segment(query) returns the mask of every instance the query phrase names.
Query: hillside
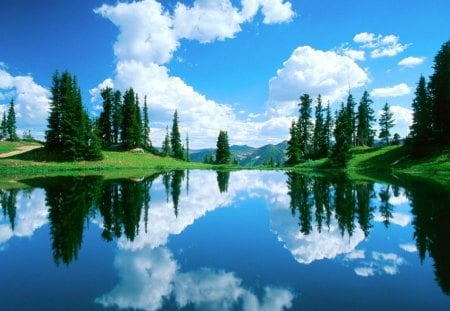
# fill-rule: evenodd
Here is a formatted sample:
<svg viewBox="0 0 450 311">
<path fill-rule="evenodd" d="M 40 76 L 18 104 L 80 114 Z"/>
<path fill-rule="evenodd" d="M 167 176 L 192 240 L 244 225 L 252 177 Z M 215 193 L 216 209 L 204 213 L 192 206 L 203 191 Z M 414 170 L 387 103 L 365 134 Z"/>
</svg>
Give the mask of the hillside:
<svg viewBox="0 0 450 311">
<path fill-rule="evenodd" d="M 239 165 L 248 166 L 254 166 L 263 165 L 271 161 L 274 163 L 284 163 L 285 159 L 285 151 L 288 143 L 284 141 L 276 145 L 269 144 L 261 147 L 260 148 L 256 148 L 244 145 L 234 145 L 230 146 L 231 157 L 237 159 Z M 208 148 L 210 149 L 193 150 L 190 153 L 191 161 L 196 162 L 203 162 L 206 157 L 215 156 L 216 149 L 212 148 Z"/>
</svg>

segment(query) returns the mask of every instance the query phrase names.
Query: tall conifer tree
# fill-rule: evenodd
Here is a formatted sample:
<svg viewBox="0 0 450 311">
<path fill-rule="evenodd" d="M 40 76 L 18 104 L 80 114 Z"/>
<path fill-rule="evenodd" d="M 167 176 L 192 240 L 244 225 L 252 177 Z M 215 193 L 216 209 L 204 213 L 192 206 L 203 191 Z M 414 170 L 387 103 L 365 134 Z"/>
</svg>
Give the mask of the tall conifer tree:
<svg viewBox="0 0 450 311">
<path fill-rule="evenodd" d="M 358 145 L 363 146 L 373 146 L 373 140 L 375 133 L 373 128 L 373 124 L 375 121 L 374 112 L 370 105 L 374 102 L 370 98 L 369 92 L 365 91 L 360 101 L 358 108 L 358 114 L 357 135 Z"/>
<path fill-rule="evenodd" d="M 450 142 L 450 41 L 446 41 L 442 46 L 434 60 L 434 72 L 430 78 L 429 88 L 432 104 L 433 128 L 437 142 L 442 146 L 448 146 Z"/>
<path fill-rule="evenodd" d="M 299 163 L 301 159 L 300 141 L 299 130 L 298 124 L 293 119 L 290 129 L 290 138 L 287 143 L 286 155 L 287 157 L 286 164 L 289 165 L 294 165 Z"/>
<path fill-rule="evenodd" d="M 216 146 L 217 146 L 216 155 L 216 163 L 219 164 L 226 164 L 230 163 L 231 157 L 231 155 L 227 132 L 225 131 L 220 130 Z"/>
<path fill-rule="evenodd" d="M 307 158 L 310 156 L 312 147 L 312 135 L 311 108 L 312 100 L 308 94 L 305 94 L 300 97 L 299 109 L 299 113 L 300 112 L 298 121 L 299 135 L 300 150 L 302 154 L 302 158 Z"/>
<path fill-rule="evenodd" d="M 110 146 L 113 142 L 114 139 L 112 122 L 113 123 L 112 117 L 113 105 L 113 90 L 109 87 L 101 90 L 101 94 L 103 101 L 103 110 L 99 118 L 100 136 L 102 140 L 102 144 L 105 146 Z"/>
<path fill-rule="evenodd" d="M 173 157 L 177 158 L 178 159 L 183 159 L 184 157 L 183 148 L 181 142 L 181 137 L 179 129 L 178 120 L 178 114 L 176 109 L 174 113 L 170 142 L 171 142 L 171 148 Z"/>
<path fill-rule="evenodd" d="M 389 104 L 386 102 L 382 109 L 382 110 L 379 121 L 380 130 L 379 137 L 387 146 L 390 142 L 389 139 L 391 136 L 390 129 L 394 126 L 395 122 L 393 118 L 393 113 L 391 112 Z"/>
<path fill-rule="evenodd" d="M 113 95 L 112 114 L 112 128 L 113 142 L 114 144 L 118 144 L 120 140 L 120 136 L 122 124 L 123 117 L 122 96 L 121 92 L 118 90 L 116 90 Z"/>
<path fill-rule="evenodd" d="M 152 145 L 150 137 L 149 117 L 148 113 L 147 98 L 145 95 L 144 99 L 143 118 L 143 124 L 142 135 L 143 133 L 142 142 L 143 148 L 147 150 L 151 149 Z"/>
<path fill-rule="evenodd" d="M 7 117 L 6 125 L 7 129 L 7 136 L 8 140 L 13 141 L 19 140 L 16 131 L 16 119 L 14 105 L 14 100 L 11 99 Z"/>
<path fill-rule="evenodd" d="M 313 151 L 314 157 L 320 158 L 324 156 L 324 152 L 323 148 L 324 142 L 324 135 L 323 137 L 324 131 L 323 132 L 324 125 L 323 110 L 321 97 L 320 93 L 317 98 L 317 104 L 315 108 L 315 121 L 313 135 Z"/>
<path fill-rule="evenodd" d="M 162 151 L 164 156 L 169 156 L 171 153 L 170 144 L 170 140 L 168 126 L 166 128 L 166 133 L 165 137 L 163 141 L 162 147 Z"/>
</svg>

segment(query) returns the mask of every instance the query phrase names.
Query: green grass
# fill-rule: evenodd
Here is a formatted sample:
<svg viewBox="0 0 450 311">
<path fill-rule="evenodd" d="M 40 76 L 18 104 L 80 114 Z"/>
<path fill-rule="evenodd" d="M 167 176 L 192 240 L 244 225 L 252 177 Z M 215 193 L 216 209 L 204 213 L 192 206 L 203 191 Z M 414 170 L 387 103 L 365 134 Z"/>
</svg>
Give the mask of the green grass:
<svg viewBox="0 0 450 311">
<path fill-rule="evenodd" d="M 0 154 L 5 153 L 7 153 L 16 150 L 21 147 L 24 146 L 35 145 L 39 145 L 39 143 L 30 142 L 16 141 L 18 142 L 2 141 L 0 143 Z"/>
<path fill-rule="evenodd" d="M 0 174 L 6 176 L 80 174 L 104 173 L 122 175 L 126 172 L 134 172 L 138 176 L 144 172 L 153 171 L 163 171 L 177 169 L 224 169 L 228 170 L 249 169 L 285 169 L 278 167 L 257 166 L 213 165 L 199 163 L 179 161 L 168 157 L 161 157 L 148 153 L 136 153 L 121 151 L 103 151 L 104 159 L 100 161 L 91 161 L 68 162 L 62 161 L 59 153 L 49 152 L 42 147 L 16 156 L 0 159 Z M 378 148 L 355 148 L 351 150 L 352 156 L 347 167 L 344 171 L 351 175 L 360 176 L 370 174 L 383 174 L 388 173 L 411 174 L 434 179 L 445 182 L 450 182 L 450 153 L 448 149 L 443 151 L 437 152 L 422 158 L 412 158 L 403 146 L 389 146 Z M 287 168 L 300 171 L 324 171 L 329 172 L 336 171 L 330 164 L 328 159 L 307 160 L 296 166 Z M 19 142 L 0 142 L 0 152 L 8 152 L 31 143 Z"/>
<path fill-rule="evenodd" d="M 19 173 L 28 175 L 37 174 L 47 174 L 57 171 L 61 172 L 68 171 L 79 171 L 77 172 L 89 171 L 93 172 L 98 171 L 129 170 L 147 170 L 151 169 L 160 171 L 176 169 L 199 168 L 209 168 L 213 166 L 200 163 L 186 162 L 177 160 L 170 158 L 159 157 L 149 153 L 139 153 L 111 151 L 103 151 L 104 159 L 100 161 L 88 161 L 66 162 L 62 161 L 60 156 L 56 153 L 40 148 L 18 155 L 2 159 L 0 159 L 0 173 L 12 175 Z"/>
</svg>

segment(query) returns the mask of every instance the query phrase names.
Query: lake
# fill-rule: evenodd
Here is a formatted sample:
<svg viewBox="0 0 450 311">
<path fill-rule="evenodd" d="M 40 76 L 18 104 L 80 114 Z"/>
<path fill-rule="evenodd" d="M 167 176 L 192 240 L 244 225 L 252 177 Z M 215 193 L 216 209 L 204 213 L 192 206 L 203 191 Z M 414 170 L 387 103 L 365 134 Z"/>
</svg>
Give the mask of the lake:
<svg viewBox="0 0 450 311">
<path fill-rule="evenodd" d="M 315 176 L 283 171 L 247 171 L 225 172 L 195 170 L 169 172 L 136 178 L 109 179 L 102 176 L 54 177 L 21 180 L 14 187 L 0 189 L 0 292 L 1 310 L 265 310 L 450 310 L 450 187 L 415 179 L 384 176 L 379 179 L 350 180 L 346 175 Z"/>
</svg>

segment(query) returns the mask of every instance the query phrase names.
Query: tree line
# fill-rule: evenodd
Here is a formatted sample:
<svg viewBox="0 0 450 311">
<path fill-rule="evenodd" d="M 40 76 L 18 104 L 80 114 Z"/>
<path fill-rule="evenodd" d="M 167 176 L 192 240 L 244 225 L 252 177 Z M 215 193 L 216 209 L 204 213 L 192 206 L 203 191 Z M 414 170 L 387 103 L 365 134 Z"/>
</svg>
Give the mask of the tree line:
<svg viewBox="0 0 450 311">
<path fill-rule="evenodd" d="M 329 103 L 324 109 L 320 93 L 316 99 L 315 112 L 315 123 L 312 122 L 312 108 L 313 100 L 309 94 L 303 94 L 299 100 L 299 119 L 293 121 L 289 131 L 290 135 L 287 150 L 287 165 L 295 165 L 309 159 L 316 159 L 328 157 L 333 166 L 345 167 L 350 157 L 350 148 L 358 146 L 373 146 L 376 133 L 374 126 L 376 121 L 372 106 L 373 102 L 366 90 L 362 96 L 357 107 L 353 95 L 349 92 L 346 103 L 342 102 L 340 107 L 332 118 Z M 413 120 L 409 134 L 405 141 L 408 152 L 414 156 L 423 156 L 429 154 L 435 150 L 448 148 L 450 140 L 450 41 L 444 43 L 434 60 L 434 72 L 427 83 L 424 77 L 420 77 L 412 104 L 413 112 Z M 379 131 L 378 137 L 383 144 L 400 144 L 400 135 L 396 133 L 392 136 L 390 131 L 395 123 L 389 104 L 386 102 L 381 111 L 380 117 L 378 121 Z"/>
<path fill-rule="evenodd" d="M 433 74 L 430 76 L 428 84 L 425 78 L 421 74 L 415 92 L 415 96 L 412 103 L 413 115 L 413 120 L 407 142 L 413 156 L 424 156 L 433 152 L 437 149 L 443 149 L 448 148 L 450 141 L 450 41 L 444 43 L 434 59 Z"/>
<path fill-rule="evenodd" d="M 15 106 L 13 98 L 12 100 L 11 98 L 8 110 L 4 112 L 1 120 L 0 127 L 0 141 L 2 140 L 17 141 L 18 139 L 17 133 L 16 130 L 16 118 L 14 106 Z"/>
</svg>

